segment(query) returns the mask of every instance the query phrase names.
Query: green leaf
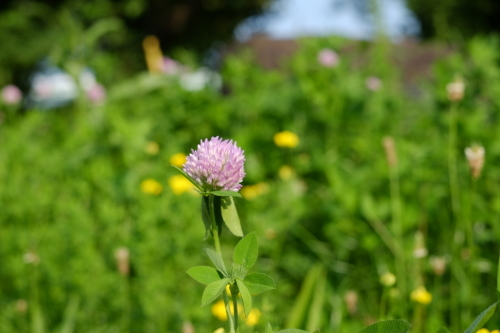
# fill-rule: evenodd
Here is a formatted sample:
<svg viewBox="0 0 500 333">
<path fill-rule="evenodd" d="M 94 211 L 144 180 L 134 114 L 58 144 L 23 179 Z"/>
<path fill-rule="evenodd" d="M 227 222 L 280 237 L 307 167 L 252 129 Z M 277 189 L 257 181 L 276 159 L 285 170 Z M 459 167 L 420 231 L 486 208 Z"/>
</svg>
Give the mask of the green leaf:
<svg viewBox="0 0 500 333">
<path fill-rule="evenodd" d="M 387 320 L 385 321 L 381 321 L 368 326 L 361 330 L 359 333 L 405 333 L 409 331 L 412 325 L 403 320 Z"/>
<path fill-rule="evenodd" d="M 476 318 L 469 328 L 464 332 L 467 333 L 474 333 L 483 327 L 485 323 L 489 320 L 494 313 L 497 306 L 499 302 L 497 301 L 485 310 L 477 317 Z"/>
<path fill-rule="evenodd" d="M 437 332 L 438 333 L 450 333 L 448 329 L 444 327 L 440 328 Z"/>
<path fill-rule="evenodd" d="M 201 192 L 203 192 L 203 191 L 199 184 L 193 179 L 182 169 L 176 166 L 172 165 L 171 166 L 173 167 L 178 171 L 187 179 Z"/>
<path fill-rule="evenodd" d="M 208 209 L 209 202 L 208 201 L 208 197 L 202 196 L 201 199 L 201 212 L 202 218 L 205 228 L 206 232 L 205 237 L 206 240 L 208 237 L 209 231 L 211 228 L 211 224 L 210 217 Z"/>
<path fill-rule="evenodd" d="M 281 330 L 275 333 L 310 333 L 308 332 L 303 330 L 297 329 L 293 329 L 293 328 L 291 329 L 287 329 Z"/>
<path fill-rule="evenodd" d="M 274 333 L 272 329 L 272 327 L 270 323 L 268 323 L 266 327 L 265 333 Z"/>
<path fill-rule="evenodd" d="M 204 250 L 219 271 L 222 272 L 225 277 L 228 277 L 228 274 L 225 265 L 221 256 L 219 253 L 211 249 L 207 248 L 204 249 Z"/>
<path fill-rule="evenodd" d="M 242 230 L 240 220 L 236 208 L 233 197 L 227 196 L 221 198 L 221 206 L 220 204 L 222 218 L 224 222 L 228 228 L 235 236 L 239 237 L 243 237 L 244 235 Z"/>
<path fill-rule="evenodd" d="M 70 333 L 74 332 L 74 330 L 79 304 L 79 297 L 75 296 L 72 296 L 69 301 L 64 314 L 64 322 L 63 320 L 62 326 L 59 332 L 60 333 Z"/>
<path fill-rule="evenodd" d="M 252 308 L 252 298 L 250 293 L 245 284 L 242 280 L 236 278 L 236 282 L 238 286 L 243 302 L 244 309 L 245 313 L 245 315 L 247 318 Z"/>
<path fill-rule="evenodd" d="M 217 196 L 226 197 L 242 197 L 240 193 L 239 192 L 231 191 L 214 191 L 209 193 L 213 194 Z"/>
<path fill-rule="evenodd" d="M 244 279 L 244 282 L 250 293 L 254 295 L 264 292 L 268 290 L 275 289 L 276 287 L 275 283 L 271 277 L 265 274 L 259 273 L 248 274 Z"/>
<path fill-rule="evenodd" d="M 318 275 L 315 285 L 315 289 L 313 295 L 309 309 L 306 326 L 305 325 L 306 330 L 311 331 L 318 329 L 324 312 L 323 310 L 325 298 L 326 293 L 327 279 L 324 267 Z"/>
<path fill-rule="evenodd" d="M 250 269 L 255 263 L 257 259 L 258 255 L 258 249 L 257 238 L 255 232 L 252 232 L 239 241 L 235 248 L 233 255 L 233 261 L 237 264 L 241 265 L 248 269 Z"/>
<path fill-rule="evenodd" d="M 309 304 L 314 292 L 314 287 L 318 278 L 323 270 L 323 266 L 320 264 L 316 264 L 310 268 L 303 282 L 298 296 L 294 302 L 292 309 L 288 315 L 286 326 L 291 327 L 304 327 L 304 321 L 306 317 Z"/>
<path fill-rule="evenodd" d="M 191 268 L 187 270 L 187 274 L 191 276 L 192 278 L 201 283 L 207 285 L 211 283 L 221 279 L 218 272 L 214 268 L 207 266 L 197 266 Z"/>
<path fill-rule="evenodd" d="M 212 302 L 213 301 L 223 292 L 230 281 L 228 278 L 226 278 L 211 283 L 206 287 L 203 293 L 202 298 L 202 303 L 201 307 Z"/>
</svg>

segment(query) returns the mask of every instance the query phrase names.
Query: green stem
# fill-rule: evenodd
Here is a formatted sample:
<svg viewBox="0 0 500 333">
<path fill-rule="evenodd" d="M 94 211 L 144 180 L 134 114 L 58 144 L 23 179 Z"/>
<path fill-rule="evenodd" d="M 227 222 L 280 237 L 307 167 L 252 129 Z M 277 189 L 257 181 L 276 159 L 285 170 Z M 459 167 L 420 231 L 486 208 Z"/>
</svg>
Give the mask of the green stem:
<svg viewBox="0 0 500 333">
<path fill-rule="evenodd" d="M 452 241 L 453 257 L 457 259 L 460 258 L 460 248 L 455 241 L 455 237 L 459 231 L 461 226 L 460 219 L 460 199 L 456 161 L 456 151 L 457 129 L 457 118 L 456 103 L 452 103 L 450 106 L 449 119 L 449 135 L 448 158 L 449 178 L 453 221 L 455 225 L 455 230 Z M 451 317 L 452 329 L 457 330 L 461 325 L 461 321 L 459 313 L 460 311 L 460 306 L 457 293 L 452 293 L 450 298 L 451 304 L 451 310 L 452 312 Z M 456 265 L 452 265 L 452 269 L 456 267 Z M 457 284 L 452 281 L 452 284 Z"/>
<path fill-rule="evenodd" d="M 236 333 L 239 333 L 239 324 L 238 319 L 239 321 L 238 315 L 239 317 L 237 302 L 237 293 L 239 292 L 231 290 L 231 294 L 233 303 L 234 313 L 234 322 L 236 329 Z"/>
<path fill-rule="evenodd" d="M 399 180 L 397 166 L 395 165 L 390 167 L 390 187 L 391 201 L 393 230 L 395 237 L 395 243 L 398 243 L 394 247 L 396 251 L 396 267 L 397 283 L 401 293 L 405 298 L 407 294 L 406 277 L 406 269 L 404 249 L 404 237 L 402 217 L 401 202 L 399 186 Z M 406 318 L 407 310 L 406 302 L 402 302 L 402 316 Z"/>
<path fill-rule="evenodd" d="M 232 333 L 236 333 L 235 327 L 237 327 L 232 316 L 230 306 L 230 302 L 227 294 L 225 290 L 223 293 L 223 297 L 225 304 L 226 313 L 229 321 L 230 331 Z"/>
<path fill-rule="evenodd" d="M 452 104 L 450 108 L 449 125 L 449 152 L 448 156 L 449 176 L 452 207 L 453 214 L 456 222 L 460 221 L 460 199 L 457 168 L 456 161 L 456 151 L 457 129 L 457 116 L 456 105 Z M 456 223 L 457 226 L 460 223 Z"/>
<path fill-rule="evenodd" d="M 215 217 L 214 195 L 210 193 L 209 198 L 209 214 L 211 222 L 211 233 L 214 239 L 215 248 L 218 253 L 222 256 L 221 248 L 220 247 L 219 232 Z M 223 293 L 223 298 L 225 305 L 227 315 L 229 322 L 230 329 L 230 333 L 236 333 L 235 327 L 238 325 L 235 325 L 235 321 L 231 313 L 230 309 L 229 300 L 225 290 Z"/>
</svg>

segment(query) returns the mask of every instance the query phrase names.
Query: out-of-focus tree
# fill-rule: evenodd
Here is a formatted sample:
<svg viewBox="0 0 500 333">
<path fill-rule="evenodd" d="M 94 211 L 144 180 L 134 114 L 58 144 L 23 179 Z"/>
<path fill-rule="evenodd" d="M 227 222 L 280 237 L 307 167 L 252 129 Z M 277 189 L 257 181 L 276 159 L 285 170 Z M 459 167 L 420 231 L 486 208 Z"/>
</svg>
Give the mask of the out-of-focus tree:
<svg viewBox="0 0 500 333">
<path fill-rule="evenodd" d="M 156 35 L 160 40 L 162 49 L 167 52 L 176 48 L 182 48 L 199 53 L 205 51 L 216 41 L 226 41 L 232 38 L 233 30 L 241 21 L 250 16 L 259 14 L 270 0 L 84 0 L 2 0 L 0 4 L 0 44 L 2 48 L 0 55 L 0 81 L 18 80 L 31 70 L 36 62 L 46 57 L 77 60 L 93 61 L 92 67 L 110 68 L 113 61 L 120 61 L 125 69 L 132 72 L 145 67 L 141 44 L 144 37 L 148 35 Z M 112 54 L 120 54 L 118 59 Z M 99 52 L 101 57 L 97 59 Z"/>
<path fill-rule="evenodd" d="M 461 37 L 467 38 L 479 33 L 500 32 L 500 20 L 498 20 L 498 13 L 500 13 L 500 1 L 496 0 L 477 0 L 473 1 L 467 0 L 407 0 L 409 7 L 414 11 L 421 23 L 423 38 L 430 38 L 436 37 L 442 39 Z"/>
</svg>

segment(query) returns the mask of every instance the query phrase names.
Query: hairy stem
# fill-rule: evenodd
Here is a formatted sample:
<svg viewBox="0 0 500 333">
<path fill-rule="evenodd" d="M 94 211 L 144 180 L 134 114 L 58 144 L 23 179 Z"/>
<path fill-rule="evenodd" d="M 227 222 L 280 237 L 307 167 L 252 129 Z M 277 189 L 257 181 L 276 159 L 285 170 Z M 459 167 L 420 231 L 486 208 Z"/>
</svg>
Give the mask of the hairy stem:
<svg viewBox="0 0 500 333">
<path fill-rule="evenodd" d="M 210 193 L 209 198 L 209 213 L 211 224 L 211 233 L 213 237 L 216 251 L 222 256 L 221 248 L 220 247 L 219 232 L 215 217 L 214 195 Z M 236 329 L 237 325 L 235 325 L 235 320 L 232 315 L 230 309 L 229 300 L 227 295 L 225 291 L 223 293 L 223 298 L 225 305 L 227 315 L 229 322 L 230 329 L 230 333 L 236 333 Z"/>
</svg>

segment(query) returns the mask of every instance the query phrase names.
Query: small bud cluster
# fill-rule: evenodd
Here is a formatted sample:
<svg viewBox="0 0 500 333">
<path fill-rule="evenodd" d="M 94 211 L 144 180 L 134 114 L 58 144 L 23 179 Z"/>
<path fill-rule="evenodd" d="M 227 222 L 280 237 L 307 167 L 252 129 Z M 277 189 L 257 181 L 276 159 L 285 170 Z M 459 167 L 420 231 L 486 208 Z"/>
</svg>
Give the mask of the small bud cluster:
<svg viewBox="0 0 500 333">
<path fill-rule="evenodd" d="M 484 165 L 485 151 L 484 147 L 479 145 L 475 144 L 465 149 L 465 153 L 471 172 L 472 176 L 476 179 L 480 177 L 481 172 Z"/>
</svg>

